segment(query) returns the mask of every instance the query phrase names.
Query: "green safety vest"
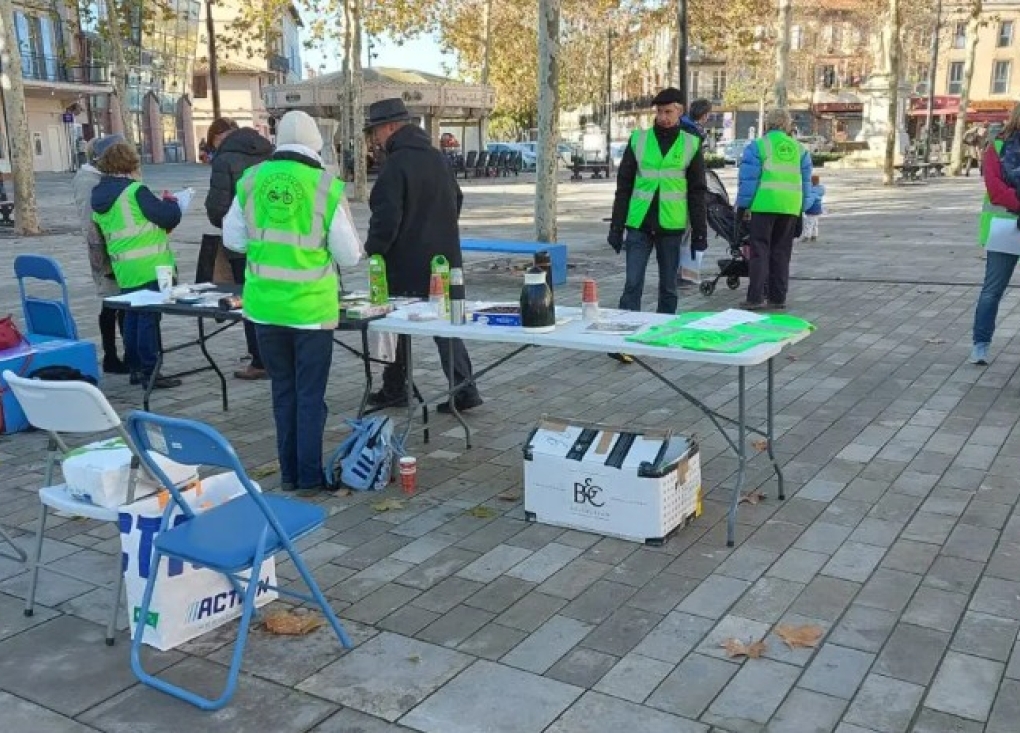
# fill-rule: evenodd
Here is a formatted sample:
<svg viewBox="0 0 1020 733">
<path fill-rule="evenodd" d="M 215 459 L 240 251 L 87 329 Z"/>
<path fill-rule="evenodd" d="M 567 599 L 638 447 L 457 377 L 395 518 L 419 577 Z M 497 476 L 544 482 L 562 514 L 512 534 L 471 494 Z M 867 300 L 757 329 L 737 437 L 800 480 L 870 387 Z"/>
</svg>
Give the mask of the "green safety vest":
<svg viewBox="0 0 1020 733">
<path fill-rule="evenodd" d="M 787 341 L 815 330 L 815 326 L 806 320 L 786 314 L 770 314 L 755 322 L 736 325 L 720 331 L 711 331 L 689 328 L 690 323 L 715 314 L 704 312 L 689 312 L 625 338 L 626 341 L 653 346 L 719 353 L 741 353 L 763 344 Z"/>
<path fill-rule="evenodd" d="M 1008 219 L 1016 221 L 1018 217 L 1007 209 L 992 204 L 986 189 L 983 199 L 981 214 L 979 220 L 979 244 L 983 247 L 987 245 L 990 233 L 991 225 L 993 220 L 999 218 Z M 997 155 L 1001 156 L 1003 141 L 999 139 L 995 139 L 993 144 Z"/>
<path fill-rule="evenodd" d="M 802 213 L 803 203 L 803 190 L 801 166 L 802 149 L 799 143 L 788 135 L 778 130 L 771 130 L 757 141 L 758 150 L 762 165 L 761 179 L 750 207 L 751 212 L 793 215 L 798 216 Z"/>
<path fill-rule="evenodd" d="M 93 212 L 92 217 L 104 237 L 117 283 L 122 289 L 139 287 L 155 281 L 157 266 L 175 266 L 174 256 L 170 249 L 168 232 L 148 220 L 144 215 L 138 203 L 136 194 L 143 186 L 138 182 L 132 182 L 123 190 L 109 210 L 104 213 Z"/>
<path fill-rule="evenodd" d="M 327 235 L 342 198 L 344 183 L 326 172 L 295 161 L 271 160 L 249 170 L 237 185 L 236 196 L 247 226 L 247 268 L 243 294 L 244 311 L 252 320 L 273 325 L 335 327 L 339 313 L 338 280 L 332 257 L 327 247 Z"/>
<path fill-rule="evenodd" d="M 653 129 L 633 131 L 630 142 L 638 167 L 627 215 L 625 226 L 636 229 L 641 227 L 657 192 L 659 196 L 658 212 L 659 226 L 669 230 L 687 229 L 688 217 L 686 171 L 700 144 L 700 140 L 695 136 L 681 130 L 668 152 L 663 156 Z"/>
</svg>

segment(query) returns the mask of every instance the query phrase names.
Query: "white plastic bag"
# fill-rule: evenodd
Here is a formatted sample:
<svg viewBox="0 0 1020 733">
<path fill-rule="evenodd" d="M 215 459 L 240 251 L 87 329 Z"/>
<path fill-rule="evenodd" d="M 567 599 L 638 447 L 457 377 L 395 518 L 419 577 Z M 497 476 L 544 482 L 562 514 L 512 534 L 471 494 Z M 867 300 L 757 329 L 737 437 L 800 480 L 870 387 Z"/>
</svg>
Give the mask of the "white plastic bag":
<svg viewBox="0 0 1020 733">
<path fill-rule="evenodd" d="M 127 502 L 130 477 L 131 452 L 121 437 L 95 442 L 72 451 L 62 460 L 62 469 L 68 493 L 76 499 L 107 508 L 117 508 Z M 176 463 L 160 455 L 152 454 L 155 460 L 176 486 L 183 486 L 198 479 L 198 473 L 196 467 Z M 139 470 L 135 493 L 136 499 L 152 494 L 160 487 L 143 471 Z"/>
<path fill-rule="evenodd" d="M 680 275 L 682 279 L 693 283 L 700 284 L 701 280 L 701 272 L 704 253 L 703 251 L 696 252 L 696 256 L 692 258 L 689 246 L 681 246 L 680 269 Z"/>
<path fill-rule="evenodd" d="M 369 346 L 370 356 L 381 361 L 392 363 L 396 361 L 396 355 L 398 334 L 386 332 L 369 331 Z"/>
<path fill-rule="evenodd" d="M 164 651 L 180 645 L 240 616 L 244 602 L 228 579 L 222 574 L 180 561 L 163 558 L 149 608 L 143 640 L 147 644 Z M 120 508 L 119 516 L 128 614 L 133 636 L 140 614 L 140 607 L 153 559 L 152 548 L 160 526 L 164 509 L 172 499 L 166 491 Z M 185 499 L 197 515 L 246 492 L 233 472 L 208 477 L 184 492 Z M 261 566 L 256 606 L 262 606 L 277 598 L 278 593 L 268 587 L 276 585 L 275 560 L 269 556 Z M 170 527 L 179 524 L 184 514 L 176 507 L 170 521 Z M 247 571 L 240 576 L 249 577 Z"/>
</svg>

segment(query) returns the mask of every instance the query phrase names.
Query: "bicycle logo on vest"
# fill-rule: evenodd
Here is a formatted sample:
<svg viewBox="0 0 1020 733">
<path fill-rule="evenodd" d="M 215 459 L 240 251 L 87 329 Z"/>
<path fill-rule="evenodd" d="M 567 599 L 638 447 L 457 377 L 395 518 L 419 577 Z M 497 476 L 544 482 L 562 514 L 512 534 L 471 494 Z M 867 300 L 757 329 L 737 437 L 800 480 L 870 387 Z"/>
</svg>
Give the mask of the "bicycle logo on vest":
<svg viewBox="0 0 1020 733">
<path fill-rule="evenodd" d="M 259 203 L 260 207 L 264 207 L 267 217 L 274 222 L 283 223 L 293 220 L 295 208 L 300 205 L 305 197 L 301 183 L 293 176 L 285 173 L 276 173 L 267 177 L 256 193 L 256 199 Z"/>
<path fill-rule="evenodd" d="M 791 162 L 796 160 L 797 154 L 797 145 L 788 140 L 780 140 L 773 148 L 777 159 L 784 162 Z"/>
</svg>

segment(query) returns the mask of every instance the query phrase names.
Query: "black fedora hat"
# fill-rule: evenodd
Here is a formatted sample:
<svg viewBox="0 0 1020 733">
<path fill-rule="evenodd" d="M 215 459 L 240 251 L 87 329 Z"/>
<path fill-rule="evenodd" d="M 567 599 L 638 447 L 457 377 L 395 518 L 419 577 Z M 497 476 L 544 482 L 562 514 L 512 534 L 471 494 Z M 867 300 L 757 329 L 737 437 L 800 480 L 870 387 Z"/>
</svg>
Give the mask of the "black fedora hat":
<svg viewBox="0 0 1020 733">
<path fill-rule="evenodd" d="M 390 98 L 375 102 L 370 105 L 364 127 L 365 132 L 376 126 L 391 122 L 410 121 L 411 117 L 402 99 L 398 98 Z"/>
</svg>

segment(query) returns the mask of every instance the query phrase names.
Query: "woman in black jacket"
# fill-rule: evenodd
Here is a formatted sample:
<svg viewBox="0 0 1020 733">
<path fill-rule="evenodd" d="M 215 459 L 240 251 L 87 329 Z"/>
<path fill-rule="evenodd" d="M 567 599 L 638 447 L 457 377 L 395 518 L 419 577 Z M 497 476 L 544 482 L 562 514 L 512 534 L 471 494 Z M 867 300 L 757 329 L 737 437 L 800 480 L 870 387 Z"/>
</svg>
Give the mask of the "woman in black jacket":
<svg viewBox="0 0 1020 733">
<path fill-rule="evenodd" d="M 222 228 L 223 220 L 229 210 L 234 198 L 238 181 L 246 170 L 267 160 L 273 153 L 273 144 L 252 128 L 238 128 L 236 123 L 228 118 L 217 118 L 209 128 L 206 142 L 209 150 L 213 152 L 210 187 L 205 204 L 208 218 L 213 227 Z M 267 375 L 259 351 L 254 325 L 246 320 L 244 324 L 247 346 L 251 359 L 249 366 L 234 373 L 235 378 L 249 380 L 265 379 Z M 245 255 L 225 250 L 236 284 L 243 284 L 246 265 Z"/>
</svg>

